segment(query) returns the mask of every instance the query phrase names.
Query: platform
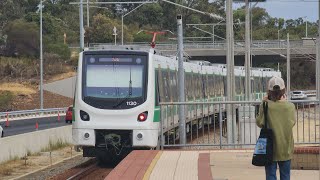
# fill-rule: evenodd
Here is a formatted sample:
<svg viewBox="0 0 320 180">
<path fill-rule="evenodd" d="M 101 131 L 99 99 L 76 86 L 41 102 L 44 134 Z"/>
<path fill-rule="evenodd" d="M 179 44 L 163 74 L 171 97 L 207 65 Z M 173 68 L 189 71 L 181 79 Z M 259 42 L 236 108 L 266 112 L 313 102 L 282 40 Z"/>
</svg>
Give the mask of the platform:
<svg viewBox="0 0 320 180">
<path fill-rule="evenodd" d="M 147 151 L 141 150 L 131 152 L 106 178 L 106 180 L 261 180 L 265 179 L 264 167 L 256 167 L 251 164 L 252 154 L 252 150 L 202 150 L 196 151 L 190 150 L 180 151 L 176 150 L 156 151 Z M 319 180 L 319 170 L 291 170 L 291 180 Z M 279 180 L 279 172 L 278 175 Z"/>
</svg>

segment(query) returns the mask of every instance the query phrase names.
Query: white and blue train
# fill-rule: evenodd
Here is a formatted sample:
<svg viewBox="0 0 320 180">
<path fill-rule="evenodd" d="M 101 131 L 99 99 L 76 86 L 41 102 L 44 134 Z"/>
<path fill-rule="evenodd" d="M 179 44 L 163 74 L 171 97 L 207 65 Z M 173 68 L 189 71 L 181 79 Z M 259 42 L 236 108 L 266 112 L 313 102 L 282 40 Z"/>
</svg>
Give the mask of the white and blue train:
<svg viewBox="0 0 320 180">
<path fill-rule="evenodd" d="M 178 63 L 176 58 L 157 55 L 153 48 L 147 51 L 139 50 L 112 50 L 100 49 L 98 50 L 86 50 L 80 53 L 79 57 L 77 81 L 73 113 L 73 123 L 72 132 L 74 144 L 83 149 L 83 156 L 88 157 L 97 157 L 104 160 L 111 159 L 116 157 L 121 158 L 133 149 L 146 148 L 154 148 L 159 144 L 160 126 L 160 111 L 159 102 L 178 102 L 178 77 Z M 226 74 L 226 70 L 225 65 L 214 65 L 207 62 L 195 61 L 195 62 L 184 62 L 185 78 L 186 101 L 221 101 L 225 100 Z M 273 76 L 281 76 L 280 72 L 266 68 L 257 68 L 252 70 L 252 85 L 255 96 L 257 99 L 262 97 L 265 90 L 265 85 L 269 78 Z M 244 100 L 244 89 L 245 73 L 243 67 L 235 67 L 235 77 L 237 100 Z M 175 128 L 178 121 L 176 122 L 168 122 Z M 177 116 L 176 109 L 172 115 Z"/>
</svg>

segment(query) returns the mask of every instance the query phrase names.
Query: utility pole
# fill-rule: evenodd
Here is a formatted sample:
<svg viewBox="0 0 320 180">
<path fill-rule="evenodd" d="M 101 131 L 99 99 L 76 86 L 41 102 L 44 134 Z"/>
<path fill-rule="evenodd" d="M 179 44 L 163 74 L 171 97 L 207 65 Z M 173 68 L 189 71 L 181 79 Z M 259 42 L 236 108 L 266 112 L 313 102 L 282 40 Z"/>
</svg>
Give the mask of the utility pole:
<svg viewBox="0 0 320 180">
<path fill-rule="evenodd" d="M 320 76 L 319 78 L 320 74 L 320 2 L 319 0 L 318 7 L 319 5 L 318 14 L 318 35 L 316 43 L 316 94 L 317 94 L 316 96 L 318 101 L 320 98 Z M 319 127 L 320 129 L 320 126 Z"/>
<path fill-rule="evenodd" d="M 278 48 L 280 48 L 280 30 L 278 30 Z"/>
<path fill-rule="evenodd" d="M 213 24 L 212 29 L 212 35 L 213 33 L 212 37 L 213 45 L 215 42 L 215 36 L 214 38 L 215 28 L 214 30 L 215 26 Z"/>
<path fill-rule="evenodd" d="M 83 22 L 83 0 L 80 0 L 79 11 L 80 27 L 80 51 L 81 53 L 84 49 L 84 37 Z"/>
<path fill-rule="evenodd" d="M 179 92 L 179 102 L 185 102 L 185 93 L 184 89 L 185 85 L 184 73 L 183 60 L 184 62 L 183 55 L 183 33 L 182 20 L 182 16 L 177 14 L 178 37 L 178 72 Z M 180 143 L 181 145 L 186 144 L 186 135 L 185 116 L 185 107 L 184 105 L 180 105 L 179 112 L 179 131 Z"/>
<path fill-rule="evenodd" d="M 251 100 L 251 96 L 250 75 L 250 66 L 251 68 L 250 59 L 250 43 L 251 45 L 250 38 L 250 24 L 249 7 L 249 0 L 245 0 L 245 9 L 246 13 L 245 18 L 245 96 L 247 101 L 249 101 Z"/>
<path fill-rule="evenodd" d="M 87 27 L 89 27 L 89 0 L 87 0 Z"/>
<path fill-rule="evenodd" d="M 290 83 L 291 85 L 290 80 L 290 46 L 289 37 L 289 33 L 287 33 L 287 98 L 290 99 L 291 99 L 290 88 Z"/>
<path fill-rule="evenodd" d="M 234 99 L 234 49 L 233 28 L 233 19 L 232 4 L 232 0 L 227 0 L 226 3 L 226 29 L 227 49 L 227 54 L 226 58 L 227 68 L 227 101 L 233 101 Z M 234 118 L 233 105 L 229 104 L 227 106 L 227 138 L 228 144 L 232 144 L 236 142 L 236 119 Z"/>
<path fill-rule="evenodd" d="M 43 7 L 42 0 L 40 0 L 40 109 L 43 109 L 43 47 L 42 30 L 42 11 Z"/>
<path fill-rule="evenodd" d="M 308 33 L 307 30 L 308 32 L 307 27 L 307 20 L 306 23 L 306 30 L 305 35 L 306 33 L 306 39 L 308 37 Z"/>
<path fill-rule="evenodd" d="M 121 26 L 121 45 L 123 45 L 124 41 L 124 17 L 131 13 L 132 12 L 139 8 L 145 4 L 147 3 L 143 3 L 139 5 L 130 11 L 125 14 L 124 13 L 121 17 L 121 23 L 122 21 Z"/>
</svg>

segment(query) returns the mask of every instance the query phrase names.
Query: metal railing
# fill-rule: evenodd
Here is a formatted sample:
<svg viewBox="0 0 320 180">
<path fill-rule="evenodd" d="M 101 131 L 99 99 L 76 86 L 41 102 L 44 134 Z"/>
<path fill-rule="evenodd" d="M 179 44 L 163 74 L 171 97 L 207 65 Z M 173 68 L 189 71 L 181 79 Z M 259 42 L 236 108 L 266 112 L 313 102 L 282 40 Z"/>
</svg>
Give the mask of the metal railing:
<svg viewBox="0 0 320 180">
<path fill-rule="evenodd" d="M 16 111 L 0 112 L 0 122 L 2 121 L 6 121 L 7 119 L 12 120 L 17 120 L 33 118 L 39 117 L 43 117 L 54 116 L 63 115 L 66 113 L 67 107 L 62 107 L 64 108 L 56 108 L 42 109 L 26 110 Z"/>
<path fill-rule="evenodd" d="M 208 41 L 204 41 L 202 42 L 185 42 L 184 45 L 184 49 L 188 50 L 189 49 L 212 49 L 223 50 L 227 48 L 225 41 L 218 41 L 212 42 Z M 268 41 L 258 40 L 254 40 L 251 45 L 253 49 L 267 49 L 265 48 L 274 49 L 283 49 L 287 48 L 287 42 L 285 41 L 272 40 Z M 174 40 L 173 42 L 166 42 L 164 43 L 158 42 L 156 48 L 160 50 L 177 50 L 177 44 Z M 301 47 L 309 48 L 313 48 L 316 46 L 310 46 L 304 45 L 302 40 L 294 40 L 290 41 L 290 47 L 293 48 L 303 48 Z M 123 46 L 141 47 L 148 48 L 150 48 L 150 43 L 148 42 L 136 42 L 132 43 L 127 43 Z M 103 46 L 114 46 L 114 44 L 110 43 L 92 43 L 91 42 L 90 47 L 94 48 L 95 47 L 97 48 Z M 235 48 L 244 48 L 245 44 L 245 41 L 234 41 Z"/>
<path fill-rule="evenodd" d="M 174 147 L 193 147 L 202 148 L 200 147 L 221 149 L 226 148 L 253 148 L 260 133 L 260 129 L 256 124 L 256 120 L 261 102 L 255 101 L 224 101 L 220 102 L 191 102 L 181 103 L 177 102 L 169 103 L 160 103 L 160 112 L 161 120 L 160 124 L 161 128 L 161 148 Z M 320 119 L 319 100 L 300 100 L 298 101 L 290 101 L 294 103 L 296 110 L 296 123 L 293 129 L 293 133 L 295 145 L 320 144 Z M 178 112 L 181 107 L 185 107 L 186 117 L 186 130 L 187 144 L 179 144 L 179 121 Z M 235 113 L 226 113 L 226 109 L 231 109 Z"/>
</svg>

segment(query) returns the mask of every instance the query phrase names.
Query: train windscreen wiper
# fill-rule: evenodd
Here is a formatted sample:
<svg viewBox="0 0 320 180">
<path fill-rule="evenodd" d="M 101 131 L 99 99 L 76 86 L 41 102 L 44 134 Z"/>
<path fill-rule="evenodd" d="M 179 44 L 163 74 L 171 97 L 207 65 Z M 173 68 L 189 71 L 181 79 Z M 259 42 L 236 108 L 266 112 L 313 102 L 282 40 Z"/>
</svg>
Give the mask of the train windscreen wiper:
<svg viewBox="0 0 320 180">
<path fill-rule="evenodd" d="M 132 96 L 132 85 L 131 70 L 131 65 L 130 68 L 130 77 L 128 90 L 128 94 L 125 98 L 115 105 L 114 104 L 113 108 L 117 108 L 118 107 L 126 101 Z"/>
</svg>

